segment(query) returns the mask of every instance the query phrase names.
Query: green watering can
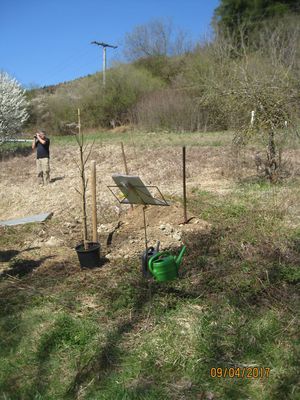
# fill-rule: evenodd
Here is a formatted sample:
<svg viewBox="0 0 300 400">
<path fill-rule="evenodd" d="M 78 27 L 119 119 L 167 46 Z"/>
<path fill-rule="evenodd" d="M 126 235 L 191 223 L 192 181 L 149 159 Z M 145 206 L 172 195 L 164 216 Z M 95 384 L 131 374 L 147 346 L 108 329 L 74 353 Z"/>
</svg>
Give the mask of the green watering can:
<svg viewBox="0 0 300 400">
<path fill-rule="evenodd" d="M 182 260 L 183 255 L 186 249 L 186 246 L 183 246 L 178 257 L 173 256 L 167 252 L 161 252 L 156 254 L 150 258 L 148 264 L 149 270 L 156 280 L 160 282 L 169 281 L 174 279 L 178 277 L 178 270 Z"/>
</svg>

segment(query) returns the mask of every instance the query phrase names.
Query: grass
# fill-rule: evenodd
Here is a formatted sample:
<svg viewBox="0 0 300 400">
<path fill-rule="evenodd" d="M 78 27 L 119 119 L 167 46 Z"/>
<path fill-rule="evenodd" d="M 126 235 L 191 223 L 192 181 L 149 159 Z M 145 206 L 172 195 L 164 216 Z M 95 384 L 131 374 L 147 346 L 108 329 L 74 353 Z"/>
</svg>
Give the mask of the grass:
<svg viewBox="0 0 300 400">
<path fill-rule="evenodd" d="M 0 145 L 0 161 L 4 159 L 8 158 L 12 155 L 15 155 L 26 156 L 32 153 L 31 143 L 3 143 L 1 144 Z"/>
<path fill-rule="evenodd" d="M 232 132 L 188 132 L 182 133 L 160 132 L 152 132 L 148 133 L 144 132 L 132 131 L 121 133 L 105 132 L 101 131 L 91 133 L 87 132 L 85 136 L 86 143 L 92 143 L 93 141 L 97 144 L 120 144 L 121 141 L 125 145 L 142 148 L 168 146 L 206 146 L 217 147 L 229 145 L 231 144 L 232 136 Z M 28 155 L 32 153 L 31 144 L 29 143 L 5 143 L 0 146 L 0 160 L 7 158 L 12 155 Z M 64 146 L 77 145 L 75 138 L 76 137 L 68 135 L 68 136 L 50 136 L 51 145 Z"/>
<path fill-rule="evenodd" d="M 118 144 L 122 141 L 125 145 L 136 146 L 140 148 L 170 146 L 200 146 L 217 147 L 230 146 L 232 143 L 234 132 L 230 131 L 212 132 L 170 132 L 166 131 L 148 132 L 133 130 L 122 133 L 109 131 L 98 131 L 86 132 L 85 138 L 88 143 L 93 142 L 102 144 Z M 0 158 L 4 158 L 12 154 L 27 155 L 31 153 L 31 143 L 5 143 L 0 146 Z M 52 145 L 57 145 L 61 146 L 68 145 L 76 145 L 75 137 L 70 135 L 62 136 L 51 135 L 51 141 Z M 286 144 L 286 148 L 299 148 L 299 141 L 291 140 Z M 252 145 L 258 146 L 258 143 L 251 142 Z M 260 143 L 261 150 L 264 150 Z"/>
<path fill-rule="evenodd" d="M 186 233 L 184 239 L 188 249 L 178 280 L 161 284 L 146 281 L 141 277 L 139 260 L 118 260 L 100 269 L 92 270 L 79 270 L 75 256 L 68 253 L 65 260 L 52 259 L 44 253 L 34 253 L 35 259 L 31 260 L 19 251 L 25 241 L 36 233 L 37 225 L 14 227 L 3 230 L 0 237 L 1 259 L 7 263 L 12 276 L 2 275 L 0 281 L 0 399 L 10 400 L 55 399 L 142 399 L 198 399 L 247 400 L 296 400 L 300 397 L 299 370 L 300 349 L 299 340 L 299 288 L 300 230 L 289 225 L 289 211 L 286 207 L 287 193 L 298 193 L 298 186 L 296 181 L 275 188 L 262 182 L 237 184 L 235 189 L 224 196 L 193 188 L 188 207 L 197 216 L 208 221 L 212 227 L 210 231 L 197 234 Z M 270 377 L 256 378 L 228 377 L 214 378 L 210 375 L 211 368 L 249 368 L 255 368 L 270 368 Z"/>
<path fill-rule="evenodd" d="M 118 144 L 122 142 L 126 145 L 132 147 L 137 147 L 141 149 L 145 149 L 149 147 L 178 146 L 188 146 L 215 147 L 219 148 L 231 146 L 234 134 L 232 131 L 202 132 L 170 132 L 166 131 L 148 132 L 133 130 L 122 133 L 109 131 L 99 131 L 85 132 L 85 139 L 86 143 L 107 144 Z M 0 159 L 8 157 L 12 154 L 15 155 L 28 155 L 32 152 L 30 143 L 4 143 L 0 148 Z M 61 136 L 53 135 L 50 137 L 52 145 L 64 146 L 77 145 L 73 135 Z M 286 148 L 294 149 L 299 147 L 299 142 L 295 141 L 287 143 Z M 255 146 L 263 150 L 262 146 L 256 143 Z"/>
<path fill-rule="evenodd" d="M 148 133 L 135 131 L 135 132 L 116 133 L 108 132 L 88 133 L 85 139 L 89 142 L 95 141 L 96 143 L 115 144 L 119 144 L 122 140 L 124 144 L 141 147 L 153 147 L 165 145 L 178 146 L 186 145 L 189 146 L 211 146 L 215 147 L 229 145 L 232 139 L 232 132 L 203 132 L 199 133 L 191 132 L 180 133 L 162 132 L 152 132 Z M 75 143 L 74 137 L 68 136 L 53 136 L 53 143 L 61 145 Z"/>
</svg>

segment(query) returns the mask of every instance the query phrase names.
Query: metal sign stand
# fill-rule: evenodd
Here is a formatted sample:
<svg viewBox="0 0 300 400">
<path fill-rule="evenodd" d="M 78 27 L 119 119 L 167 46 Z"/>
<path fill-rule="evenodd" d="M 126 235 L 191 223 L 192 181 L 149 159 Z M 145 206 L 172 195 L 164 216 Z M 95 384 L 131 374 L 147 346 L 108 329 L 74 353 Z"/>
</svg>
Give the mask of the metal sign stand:
<svg viewBox="0 0 300 400">
<path fill-rule="evenodd" d="M 145 241 L 145 247 L 146 255 L 148 255 L 148 247 L 147 232 L 146 215 L 145 210 L 146 212 L 147 205 L 144 205 L 143 208 L 143 215 L 144 225 Z"/>
<path fill-rule="evenodd" d="M 170 206 L 160 191 L 157 186 L 146 186 L 142 183 L 138 177 L 126 176 L 122 175 L 123 182 L 117 182 L 118 176 L 116 176 L 115 182 L 120 184 L 113 186 L 107 186 L 111 192 L 120 204 L 143 204 L 143 219 L 144 225 L 145 245 L 146 262 L 148 266 L 148 242 L 147 233 L 146 210 L 148 205 L 163 206 Z M 152 196 L 152 195 L 148 190 L 148 188 L 155 188 L 161 196 L 161 199 L 158 199 Z M 120 200 L 111 188 L 117 188 L 123 193 L 124 197 Z M 140 185 L 135 184 L 138 178 Z M 127 198 L 131 196 L 131 201 Z"/>
</svg>

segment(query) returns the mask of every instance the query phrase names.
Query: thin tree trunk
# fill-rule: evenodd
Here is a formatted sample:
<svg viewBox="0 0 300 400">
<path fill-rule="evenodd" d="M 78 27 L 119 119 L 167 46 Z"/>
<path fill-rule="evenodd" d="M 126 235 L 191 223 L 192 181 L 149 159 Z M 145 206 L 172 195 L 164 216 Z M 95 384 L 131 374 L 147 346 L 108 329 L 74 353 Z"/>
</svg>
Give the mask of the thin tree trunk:
<svg viewBox="0 0 300 400">
<path fill-rule="evenodd" d="M 93 242 L 98 242 L 97 222 L 97 213 L 96 194 L 96 161 L 93 160 L 91 163 L 91 183 L 92 203 L 92 212 L 93 238 Z"/>
<path fill-rule="evenodd" d="M 80 146 L 80 160 L 81 176 L 82 196 L 82 216 L 83 236 L 84 247 L 86 251 L 88 249 L 87 236 L 87 226 L 86 205 L 86 196 L 85 173 L 84 169 L 83 152 L 82 146 Z"/>
<path fill-rule="evenodd" d="M 80 167 L 81 179 L 81 183 L 82 191 L 81 189 L 82 203 L 82 223 L 83 237 L 84 249 L 88 251 L 87 232 L 87 225 L 86 204 L 86 190 L 85 169 L 83 153 L 83 136 L 81 130 L 81 128 L 80 109 L 78 107 L 78 134 L 77 141 L 79 146 L 80 156 Z"/>
</svg>

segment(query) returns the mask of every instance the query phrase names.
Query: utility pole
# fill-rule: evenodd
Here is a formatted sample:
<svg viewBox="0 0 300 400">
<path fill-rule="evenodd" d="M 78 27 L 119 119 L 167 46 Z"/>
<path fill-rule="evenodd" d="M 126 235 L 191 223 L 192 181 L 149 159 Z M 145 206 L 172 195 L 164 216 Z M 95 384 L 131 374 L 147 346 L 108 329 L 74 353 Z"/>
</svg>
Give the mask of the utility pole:
<svg viewBox="0 0 300 400">
<path fill-rule="evenodd" d="M 119 46 L 114 46 L 106 43 L 94 41 L 90 43 L 93 44 L 95 44 L 102 47 L 103 51 L 103 85 L 105 88 L 106 80 L 106 48 L 109 47 L 115 49 Z"/>
</svg>

